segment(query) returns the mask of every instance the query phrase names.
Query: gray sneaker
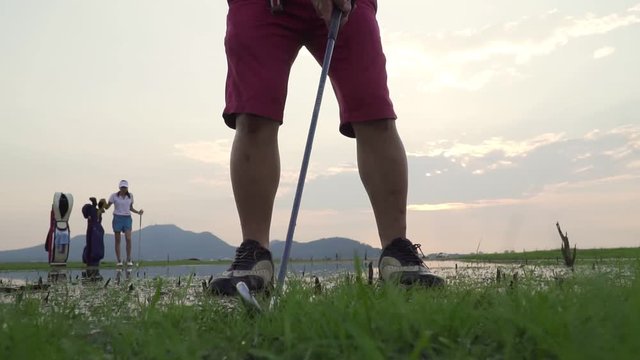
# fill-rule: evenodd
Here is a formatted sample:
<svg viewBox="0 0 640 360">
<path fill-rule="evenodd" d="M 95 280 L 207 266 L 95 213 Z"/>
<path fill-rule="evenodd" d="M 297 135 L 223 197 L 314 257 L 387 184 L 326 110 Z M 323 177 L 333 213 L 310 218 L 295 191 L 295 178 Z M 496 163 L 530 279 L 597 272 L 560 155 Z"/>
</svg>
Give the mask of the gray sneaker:
<svg viewBox="0 0 640 360">
<path fill-rule="evenodd" d="M 274 267 L 271 252 L 267 249 L 263 247 L 255 240 L 245 240 L 236 250 L 235 258 L 229 269 L 224 272 L 221 277 L 215 279 L 210 283 L 209 288 L 212 294 L 233 296 L 237 294 L 236 285 L 239 282 L 244 282 L 251 291 L 258 292 L 269 290 L 273 286 L 274 272 Z"/>
<path fill-rule="evenodd" d="M 432 273 L 424 263 L 417 251 L 418 245 L 414 245 L 407 239 L 401 238 L 397 238 L 384 248 L 379 260 L 379 276 L 381 281 L 391 281 L 406 285 L 422 285 L 428 287 L 434 287 L 443 286 L 445 283 L 444 279 Z"/>
</svg>

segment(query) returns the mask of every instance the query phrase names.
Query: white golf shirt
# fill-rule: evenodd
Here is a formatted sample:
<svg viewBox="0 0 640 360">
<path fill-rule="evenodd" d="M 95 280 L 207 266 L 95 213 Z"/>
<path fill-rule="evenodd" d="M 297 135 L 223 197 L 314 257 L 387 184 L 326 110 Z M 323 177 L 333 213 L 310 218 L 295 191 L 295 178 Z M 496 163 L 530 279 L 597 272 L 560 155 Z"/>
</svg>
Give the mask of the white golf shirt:
<svg viewBox="0 0 640 360">
<path fill-rule="evenodd" d="M 124 197 L 118 196 L 118 193 L 114 193 L 110 196 L 108 201 L 114 205 L 114 210 L 113 214 L 123 216 L 131 216 L 130 209 L 134 201 L 133 194 L 129 192 L 129 197 L 125 196 Z"/>
</svg>

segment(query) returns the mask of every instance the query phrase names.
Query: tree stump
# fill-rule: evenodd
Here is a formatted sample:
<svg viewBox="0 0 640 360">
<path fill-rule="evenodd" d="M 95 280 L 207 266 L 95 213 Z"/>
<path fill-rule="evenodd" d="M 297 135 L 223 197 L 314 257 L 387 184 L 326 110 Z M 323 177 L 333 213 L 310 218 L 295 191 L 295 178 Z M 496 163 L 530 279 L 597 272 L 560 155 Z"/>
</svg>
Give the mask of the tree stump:
<svg viewBox="0 0 640 360">
<path fill-rule="evenodd" d="M 571 250 L 567 232 L 563 233 L 560 226 L 557 221 L 556 226 L 562 241 L 561 246 L 561 252 L 563 256 L 564 260 L 566 266 L 573 269 L 576 257 L 576 248 L 575 244 L 572 252 Z"/>
</svg>

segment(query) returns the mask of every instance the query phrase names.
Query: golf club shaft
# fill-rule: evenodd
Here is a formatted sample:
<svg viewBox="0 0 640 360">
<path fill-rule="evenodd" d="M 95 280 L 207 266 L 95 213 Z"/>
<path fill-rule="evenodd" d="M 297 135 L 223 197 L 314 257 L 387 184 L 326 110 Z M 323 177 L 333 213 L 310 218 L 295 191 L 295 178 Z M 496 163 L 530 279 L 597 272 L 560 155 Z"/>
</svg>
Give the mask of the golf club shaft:
<svg viewBox="0 0 640 360">
<path fill-rule="evenodd" d="M 138 267 L 141 261 L 141 232 L 142 220 L 142 216 L 140 213 L 139 218 L 139 231 L 138 250 Z"/>
<path fill-rule="evenodd" d="M 306 144 L 295 195 L 283 253 L 277 281 L 278 290 L 283 286 L 285 277 L 297 219 L 304 185 L 310 157 L 315 132 L 319 114 L 326 81 L 328 74 L 334 47 L 341 21 L 342 13 L 338 8 L 334 6 L 328 36 L 326 49 L 323 61 L 319 85 Z"/>
</svg>

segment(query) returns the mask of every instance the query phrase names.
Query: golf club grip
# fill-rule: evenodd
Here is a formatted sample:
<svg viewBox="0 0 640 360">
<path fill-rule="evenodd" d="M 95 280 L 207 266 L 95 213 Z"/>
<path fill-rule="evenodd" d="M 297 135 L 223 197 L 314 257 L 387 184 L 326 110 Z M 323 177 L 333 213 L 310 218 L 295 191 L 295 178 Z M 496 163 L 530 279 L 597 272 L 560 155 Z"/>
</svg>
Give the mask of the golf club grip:
<svg viewBox="0 0 640 360">
<path fill-rule="evenodd" d="M 334 6 L 330 24 L 329 27 L 328 39 L 335 41 L 336 40 L 342 18 L 342 13 L 340 9 L 338 7 Z"/>
<path fill-rule="evenodd" d="M 298 214 L 312 147 L 316 127 L 322 100 L 322 98 L 328 74 L 334 47 L 338 32 L 342 16 L 342 12 L 334 6 L 328 37 L 317 94 L 304 153 L 293 205 L 280 267 L 277 280 L 277 287 L 276 291 L 279 291 L 283 285 L 286 274 L 287 266 Z"/>
</svg>

